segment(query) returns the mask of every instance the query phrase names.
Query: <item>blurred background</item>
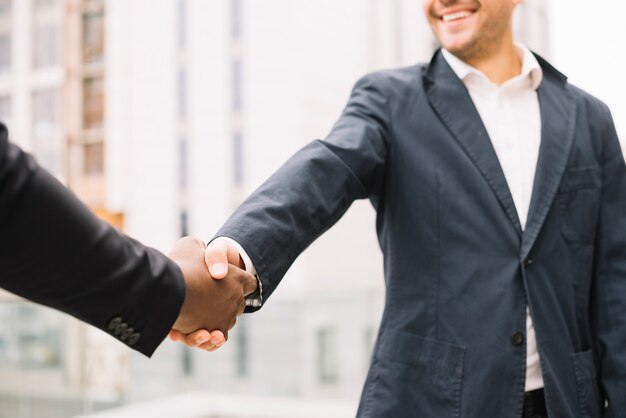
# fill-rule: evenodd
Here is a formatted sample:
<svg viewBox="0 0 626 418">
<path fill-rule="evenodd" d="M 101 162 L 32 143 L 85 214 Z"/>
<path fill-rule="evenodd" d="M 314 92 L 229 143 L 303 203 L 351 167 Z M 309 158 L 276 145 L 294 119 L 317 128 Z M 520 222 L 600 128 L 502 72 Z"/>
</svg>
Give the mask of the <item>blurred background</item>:
<svg viewBox="0 0 626 418">
<path fill-rule="evenodd" d="M 325 137 L 340 113 L 357 78 L 370 71 L 428 60 L 437 46 L 422 16 L 421 0 L 0 0 L 0 119 L 8 125 L 12 140 L 33 153 L 46 168 L 76 192 L 98 215 L 134 237 L 165 252 L 180 236 L 193 235 L 208 241 L 229 213 L 291 154 L 311 140 Z M 356 202 L 344 218 L 300 257 L 272 298 L 259 313 L 241 318 L 228 343 L 216 353 L 197 352 L 165 341 L 151 361 L 127 349 L 117 341 L 66 316 L 0 292 L 0 418 L 115 417 L 244 418 L 354 417 L 382 310 L 384 294 L 381 258 L 375 235 L 374 213 L 368 202 Z M 623 42 L 626 36 L 623 1 L 526 0 L 516 15 L 516 37 L 547 58 L 580 86 L 610 104 L 622 141 L 626 136 L 626 108 Z"/>
</svg>

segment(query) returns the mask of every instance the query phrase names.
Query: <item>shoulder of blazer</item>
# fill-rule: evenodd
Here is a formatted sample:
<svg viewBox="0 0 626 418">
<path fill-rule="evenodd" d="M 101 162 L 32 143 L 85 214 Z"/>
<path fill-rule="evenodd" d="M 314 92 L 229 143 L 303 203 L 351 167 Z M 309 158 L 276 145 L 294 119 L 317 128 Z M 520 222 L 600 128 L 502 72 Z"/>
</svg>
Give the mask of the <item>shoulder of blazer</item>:
<svg viewBox="0 0 626 418">
<path fill-rule="evenodd" d="M 533 54 L 541 67 L 545 77 L 556 80 L 558 82 L 563 85 L 567 84 L 568 77 L 558 70 L 551 64 L 545 59 L 541 56 L 533 51 Z"/>
<path fill-rule="evenodd" d="M 371 73 L 366 76 L 378 81 L 381 87 L 386 90 L 385 93 L 389 97 L 399 93 L 406 94 L 408 88 L 413 88 L 417 87 L 421 88 L 422 83 L 421 83 L 423 68 L 427 65 L 422 63 L 410 66 L 376 71 Z"/>
<path fill-rule="evenodd" d="M 599 116 L 608 112 L 608 107 L 604 102 L 582 89 L 568 82 L 568 77 L 563 74 L 537 53 L 533 52 L 544 73 L 544 77 L 558 82 L 571 93 L 578 103 L 584 107 L 582 109 L 588 112 L 593 116 Z"/>
<path fill-rule="evenodd" d="M 404 108 L 406 104 L 414 101 L 416 97 L 420 96 L 424 91 L 423 76 L 423 68 L 427 65 L 423 64 L 415 64 L 415 65 L 372 72 L 363 77 L 376 85 L 379 92 L 384 96 L 387 103 L 390 118 L 400 109 Z"/>
</svg>

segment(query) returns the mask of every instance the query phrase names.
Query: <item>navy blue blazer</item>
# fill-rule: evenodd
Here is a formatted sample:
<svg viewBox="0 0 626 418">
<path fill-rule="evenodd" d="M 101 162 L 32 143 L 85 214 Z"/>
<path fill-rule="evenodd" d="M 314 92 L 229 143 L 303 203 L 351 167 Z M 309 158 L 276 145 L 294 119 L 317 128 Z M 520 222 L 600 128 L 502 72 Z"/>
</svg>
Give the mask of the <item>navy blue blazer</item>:
<svg viewBox="0 0 626 418">
<path fill-rule="evenodd" d="M 298 152 L 241 205 L 217 234 L 231 237 L 243 245 L 255 265 L 262 283 L 264 300 L 270 296 L 296 257 L 314 240 L 340 218 L 355 199 L 369 198 L 377 211 L 377 231 L 384 259 L 387 302 L 358 413 L 358 417 L 521 417 L 526 373 L 525 312 L 528 303 L 536 330 L 548 410 L 551 417 L 626 417 L 626 168 L 610 112 L 603 103 L 568 83 L 567 78 L 538 56 L 545 75 L 538 89 L 542 123 L 541 147 L 527 225 L 523 232 L 501 167 L 486 130 L 463 83 L 437 51 L 430 64 L 369 74 L 357 82 L 344 112 L 325 141 L 315 141 Z"/>
</svg>

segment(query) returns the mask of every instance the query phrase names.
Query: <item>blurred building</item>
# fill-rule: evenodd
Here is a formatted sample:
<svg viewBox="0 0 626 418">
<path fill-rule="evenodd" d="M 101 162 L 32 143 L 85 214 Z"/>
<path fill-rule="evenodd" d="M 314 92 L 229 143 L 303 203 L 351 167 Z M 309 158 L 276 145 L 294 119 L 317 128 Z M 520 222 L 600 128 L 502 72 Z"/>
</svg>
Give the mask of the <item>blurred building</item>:
<svg viewBox="0 0 626 418">
<path fill-rule="evenodd" d="M 436 45 L 422 16 L 421 2 L 413 0 L 211 0 L 0 0 L 0 119 L 7 122 L 14 140 L 37 155 L 38 160 L 65 182 L 100 215 L 146 243 L 166 251 L 178 237 L 189 234 L 209 239 L 236 206 L 298 148 L 327 134 L 340 113 L 356 80 L 366 72 L 429 60 Z M 384 301 L 382 261 L 375 234 L 375 216 L 368 202 L 357 202 L 337 225 L 316 242 L 293 266 L 280 288 L 260 313 L 241 318 L 226 347 L 210 355 L 165 342 L 151 361 L 129 351 L 109 337 L 48 310 L 15 301 L 0 303 L 0 317 L 5 325 L 0 331 L 0 417 L 61 417 L 164 396 L 191 389 L 247 395 L 288 396 L 356 402 L 366 373 Z M 546 25 L 544 2 L 527 0 L 518 15 L 518 36 L 545 54 L 547 38 L 536 34 Z"/>
</svg>

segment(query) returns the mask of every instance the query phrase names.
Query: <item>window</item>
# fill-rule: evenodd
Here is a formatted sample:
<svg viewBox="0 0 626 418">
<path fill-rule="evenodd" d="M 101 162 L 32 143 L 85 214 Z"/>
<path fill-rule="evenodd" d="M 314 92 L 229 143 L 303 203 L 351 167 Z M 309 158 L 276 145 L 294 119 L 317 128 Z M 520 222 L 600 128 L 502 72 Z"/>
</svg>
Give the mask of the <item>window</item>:
<svg viewBox="0 0 626 418">
<path fill-rule="evenodd" d="M 42 136 L 50 136 L 58 133 L 60 122 L 60 101 L 59 92 L 56 90 L 44 90 L 44 91 L 33 92 L 32 104 L 33 112 L 33 118 L 35 130 L 35 135 Z"/>
<path fill-rule="evenodd" d="M 102 62 L 104 53 L 104 11 L 102 1 L 87 1 L 84 8 L 83 19 L 83 59 L 85 63 L 97 63 Z"/>
<path fill-rule="evenodd" d="M 366 371 L 369 367 L 373 351 L 376 340 L 376 336 L 377 334 L 375 328 L 371 327 L 367 327 L 364 333 L 364 347 L 366 355 L 367 360 L 365 366 Z"/>
<path fill-rule="evenodd" d="M 242 185 L 243 183 L 244 172 L 243 171 L 243 136 L 240 132 L 236 132 L 233 138 L 233 148 L 234 170 L 234 181 L 235 185 Z"/>
<path fill-rule="evenodd" d="M 89 175 L 96 175 L 104 173 L 104 147 L 102 142 L 96 142 L 94 143 L 88 143 L 84 144 L 83 148 L 84 152 L 84 174 Z"/>
<path fill-rule="evenodd" d="M 182 374 L 188 377 L 193 375 L 194 369 L 194 365 L 192 353 L 193 349 L 185 346 L 182 346 Z"/>
<path fill-rule="evenodd" d="M 339 370 L 336 346 L 336 334 L 334 330 L 330 329 L 320 329 L 317 333 L 317 372 L 320 383 L 327 384 L 332 384 L 337 382 L 339 378 Z"/>
<path fill-rule="evenodd" d="M 95 78 L 88 78 L 83 81 L 83 125 L 85 129 L 101 128 L 103 123 L 104 113 L 104 102 L 103 79 L 99 77 Z"/>
<path fill-rule="evenodd" d="M 60 34 L 61 14 L 61 5 L 58 0 L 36 0 L 33 4 L 33 66 L 36 68 L 42 68 L 59 65 L 61 60 L 61 54 L 60 50 L 61 44 Z"/>
<path fill-rule="evenodd" d="M 33 9 L 36 11 L 42 11 L 54 9 L 55 5 L 56 7 L 57 0 L 34 0 L 33 3 Z"/>
<path fill-rule="evenodd" d="M 232 64 L 232 68 L 233 108 L 234 112 L 241 112 L 243 107 L 243 88 L 242 84 L 243 80 L 242 73 L 242 64 L 240 59 L 236 58 Z"/>
<path fill-rule="evenodd" d="M 62 340 L 64 336 L 63 317 L 57 312 L 28 303 L 12 303 L 0 304 L 0 321 L 3 325 L 0 330 L 0 370 L 17 367 L 28 370 L 40 370 L 61 368 L 62 364 Z"/>
<path fill-rule="evenodd" d="M 4 123 L 10 130 L 11 110 L 11 96 L 0 96 L 0 122 Z"/>
<path fill-rule="evenodd" d="M 35 68 L 49 67 L 50 66 L 59 65 L 60 60 L 58 25 L 54 23 L 50 23 L 43 25 L 37 25 L 34 30 L 33 38 L 34 44 L 34 49 L 33 64 Z"/>
<path fill-rule="evenodd" d="M 188 144 L 187 139 L 184 137 L 179 140 L 179 186 L 181 190 L 187 189 L 188 181 Z"/>
<path fill-rule="evenodd" d="M 63 171 L 63 165 L 64 149 L 62 139 L 61 112 L 61 98 L 58 90 L 45 90 L 32 93 L 33 125 L 33 150 L 39 161 L 43 166 L 54 174 L 60 176 Z"/>
<path fill-rule="evenodd" d="M 0 36 L 0 73 L 4 73 L 9 71 L 11 66 L 11 37 L 9 33 L 2 33 Z"/>
<path fill-rule="evenodd" d="M 189 218 L 188 213 L 185 209 L 180 212 L 180 225 L 181 237 L 184 237 L 189 235 L 189 229 L 188 224 Z"/>
<path fill-rule="evenodd" d="M 236 370 L 238 378 L 244 378 L 248 376 L 249 372 L 249 334 L 246 318 L 242 318 L 237 321 L 236 358 Z"/>
<path fill-rule="evenodd" d="M 12 8 L 12 1 L 10 0 L 0 0 L 0 19 L 10 16 Z"/>
<path fill-rule="evenodd" d="M 187 72 L 185 68 L 180 68 L 178 74 L 178 111 L 180 120 L 185 120 L 187 116 L 187 89 L 188 85 L 187 80 Z"/>
<path fill-rule="evenodd" d="M 186 47 L 187 41 L 186 33 L 187 29 L 187 0 L 179 0 L 178 3 L 178 48 L 183 49 Z"/>
<path fill-rule="evenodd" d="M 242 32 L 242 7 L 241 0 L 232 0 L 232 7 L 231 11 L 232 15 L 232 35 L 233 39 L 240 39 Z"/>
</svg>

